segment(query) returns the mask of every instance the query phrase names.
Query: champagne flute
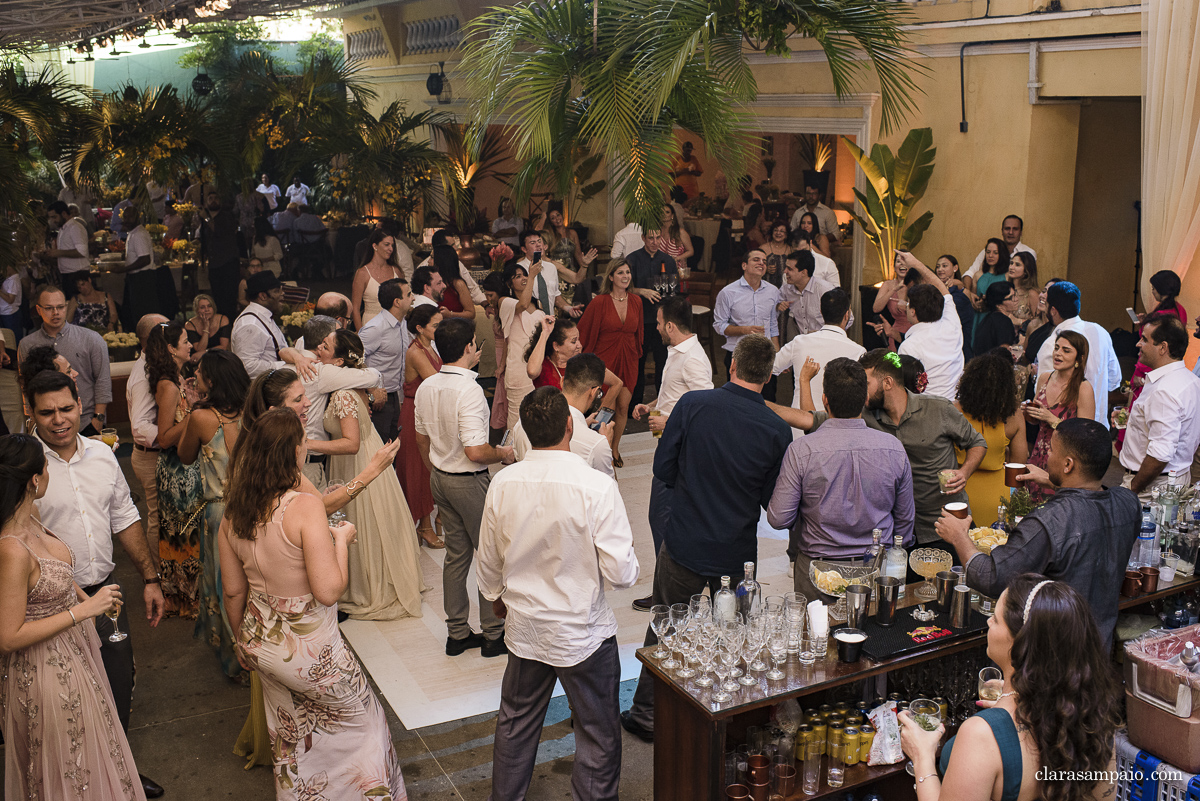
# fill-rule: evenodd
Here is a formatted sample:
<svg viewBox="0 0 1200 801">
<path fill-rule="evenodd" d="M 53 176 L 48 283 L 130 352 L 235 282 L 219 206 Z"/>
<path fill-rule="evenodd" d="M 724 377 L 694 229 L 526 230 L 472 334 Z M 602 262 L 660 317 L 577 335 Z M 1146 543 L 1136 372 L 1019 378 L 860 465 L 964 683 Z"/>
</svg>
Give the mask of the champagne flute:
<svg viewBox="0 0 1200 801">
<path fill-rule="evenodd" d="M 121 609 L 121 602 L 118 600 L 105 610 L 105 615 L 112 621 L 113 631 L 108 637 L 108 641 L 113 643 L 120 642 L 127 638 L 129 634 L 120 631 L 118 621 Z"/>
</svg>

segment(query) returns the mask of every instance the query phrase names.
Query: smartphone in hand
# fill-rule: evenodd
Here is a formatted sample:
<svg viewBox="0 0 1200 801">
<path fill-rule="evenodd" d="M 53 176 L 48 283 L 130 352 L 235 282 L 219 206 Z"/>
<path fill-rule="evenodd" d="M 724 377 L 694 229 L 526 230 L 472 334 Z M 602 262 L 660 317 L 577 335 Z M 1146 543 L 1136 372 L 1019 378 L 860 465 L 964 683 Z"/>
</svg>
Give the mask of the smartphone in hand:
<svg viewBox="0 0 1200 801">
<path fill-rule="evenodd" d="M 595 421 L 589 426 L 592 430 L 599 431 L 601 427 L 611 421 L 614 416 L 614 410 L 610 408 L 604 407 L 599 410 L 596 415 Z"/>
</svg>

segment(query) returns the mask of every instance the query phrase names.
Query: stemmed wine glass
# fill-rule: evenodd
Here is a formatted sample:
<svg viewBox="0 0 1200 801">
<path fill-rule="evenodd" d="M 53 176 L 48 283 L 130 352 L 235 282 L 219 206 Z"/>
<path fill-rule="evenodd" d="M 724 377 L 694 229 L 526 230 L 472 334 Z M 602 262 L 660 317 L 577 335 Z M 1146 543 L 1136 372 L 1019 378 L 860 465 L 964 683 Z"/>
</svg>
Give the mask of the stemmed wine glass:
<svg viewBox="0 0 1200 801">
<path fill-rule="evenodd" d="M 717 703 L 723 703 L 731 700 L 732 696 L 725 686 L 729 683 L 728 663 L 725 658 L 726 650 L 723 638 L 723 629 L 725 624 L 720 624 L 712 653 L 714 657 L 713 670 L 718 680 L 712 685 L 713 690 L 711 700 Z M 739 686 L 734 683 L 735 688 Z"/>
<path fill-rule="evenodd" d="M 340 509 L 331 513 L 328 517 L 328 525 L 332 528 L 347 520 L 347 516 L 344 510 Z M 335 482 L 327 485 L 323 491 L 323 495 L 328 495 L 344 487 L 344 484 Z"/>
<path fill-rule="evenodd" d="M 768 680 L 777 681 L 785 679 L 786 675 L 778 666 L 787 660 L 788 640 L 788 633 L 786 627 L 775 627 L 769 633 L 767 644 L 772 664 L 772 668 L 765 674 Z"/>
<path fill-rule="evenodd" d="M 128 637 L 128 634 L 119 630 L 118 620 L 121 609 L 121 601 L 115 601 L 114 604 L 105 610 L 105 615 L 112 621 L 113 627 L 113 632 L 108 636 L 107 640 L 114 643 L 122 641 Z"/>
<path fill-rule="evenodd" d="M 689 608 L 687 604 L 675 604 L 670 607 L 670 624 L 663 636 L 663 641 L 668 651 L 668 658 L 659 665 L 665 670 L 677 670 L 681 663 L 674 659 L 675 646 L 678 638 L 686 626 L 688 621 Z"/>
<path fill-rule="evenodd" d="M 741 654 L 745 636 L 744 626 L 738 620 L 723 622 L 722 635 L 723 647 L 720 657 L 729 668 L 729 679 L 722 686 L 727 690 L 732 691 L 740 689 L 740 684 L 733 679 L 740 677 L 741 673 L 736 666 L 741 659 Z"/>
<path fill-rule="evenodd" d="M 654 659 L 663 660 L 670 656 L 670 652 L 665 646 L 664 640 L 671 625 L 670 612 L 670 606 L 659 604 L 652 607 L 651 628 L 658 640 L 658 647 L 650 654 Z"/>
<path fill-rule="evenodd" d="M 696 670 L 691 667 L 691 663 L 696 661 L 697 631 L 701 622 L 696 619 L 689 617 L 684 627 L 676 634 L 676 645 L 681 657 L 680 666 L 675 672 L 676 677 L 683 679 L 689 679 L 696 676 Z"/>
<path fill-rule="evenodd" d="M 764 612 L 754 616 L 753 625 L 749 630 L 748 637 L 752 635 L 753 639 L 751 644 L 753 661 L 748 666 L 752 671 L 759 672 L 767 670 L 768 666 L 761 658 L 761 653 L 766 644 L 768 636 L 774 625 L 768 613 Z"/>
<path fill-rule="evenodd" d="M 754 663 L 759 661 L 757 657 L 762 647 L 762 640 L 760 636 L 762 629 L 760 616 L 756 615 L 747 620 L 743 628 L 744 647 L 743 652 L 743 657 L 746 667 L 744 674 L 738 681 L 744 686 L 751 686 L 758 683 L 757 677 L 753 675 Z"/>
<path fill-rule="evenodd" d="M 697 686 L 706 688 L 714 686 L 713 679 L 708 675 L 713 669 L 713 664 L 716 658 L 716 648 L 718 640 L 717 633 L 711 620 L 704 620 L 697 628 L 697 634 L 698 654 L 700 666 L 700 673 L 694 682 Z"/>
</svg>

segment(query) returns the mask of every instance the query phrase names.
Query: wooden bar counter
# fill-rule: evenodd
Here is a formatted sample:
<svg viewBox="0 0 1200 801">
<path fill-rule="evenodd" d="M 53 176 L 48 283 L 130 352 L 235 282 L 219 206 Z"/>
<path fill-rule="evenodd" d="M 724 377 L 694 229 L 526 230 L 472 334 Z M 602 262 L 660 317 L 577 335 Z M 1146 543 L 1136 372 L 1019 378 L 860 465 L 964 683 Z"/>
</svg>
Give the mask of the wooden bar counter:
<svg viewBox="0 0 1200 801">
<path fill-rule="evenodd" d="M 654 778 L 654 801 L 719 801 L 724 798 L 724 753 L 733 749 L 727 736 L 731 731 L 738 735 L 749 725 L 765 725 L 774 706 L 789 698 L 797 699 L 985 645 L 987 630 L 946 643 L 931 643 L 927 648 L 876 662 L 865 655 L 856 663 L 848 664 L 838 661 L 835 643 L 831 635 L 827 655 L 812 666 L 801 666 L 792 654 L 784 667 L 786 679 L 768 682 L 764 673 L 758 673 L 759 683 L 734 692 L 732 701 L 715 705 L 711 700 L 711 688 L 697 687 L 692 680 L 682 680 L 659 667 L 659 661 L 651 656 L 654 647 L 641 648 L 635 653 L 654 678 L 655 701 Z M 788 801 L 818 798 L 887 779 L 893 798 L 896 793 L 915 798 L 911 778 L 905 774 L 904 760 L 895 765 L 873 767 L 861 764 L 846 767 L 844 786 L 834 789 L 826 787 L 824 768 L 816 795 L 804 795 L 798 788 Z M 1121 598 L 1120 609 L 1125 610 L 1200 586 L 1200 578 L 1180 576 L 1154 593 L 1133 598 Z M 900 606 L 913 606 L 920 602 L 915 596 L 916 585 L 910 585 Z"/>
</svg>

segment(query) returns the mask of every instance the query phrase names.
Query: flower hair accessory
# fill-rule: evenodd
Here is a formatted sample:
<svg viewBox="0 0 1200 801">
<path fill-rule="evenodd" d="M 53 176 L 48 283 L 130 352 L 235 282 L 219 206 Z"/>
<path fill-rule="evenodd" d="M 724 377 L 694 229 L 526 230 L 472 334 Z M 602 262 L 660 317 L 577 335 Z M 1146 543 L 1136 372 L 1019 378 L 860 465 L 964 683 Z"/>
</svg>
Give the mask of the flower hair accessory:
<svg viewBox="0 0 1200 801">
<path fill-rule="evenodd" d="M 888 352 L 883 357 L 884 361 L 885 361 L 897 369 L 901 369 L 901 361 L 899 355 L 894 352 Z"/>
<path fill-rule="evenodd" d="M 928 385 L 928 377 L 926 371 L 922 371 L 917 374 L 915 383 L 916 385 L 916 393 L 921 394 L 925 391 Z"/>
<path fill-rule="evenodd" d="M 1035 597 L 1042 587 L 1052 582 L 1048 579 L 1040 582 L 1034 587 L 1027 598 L 1024 608 L 1022 621 L 1023 623 L 1027 622 L 1033 601 Z"/>
</svg>

